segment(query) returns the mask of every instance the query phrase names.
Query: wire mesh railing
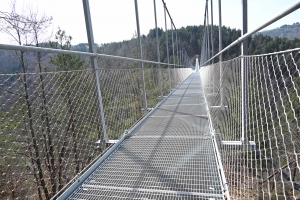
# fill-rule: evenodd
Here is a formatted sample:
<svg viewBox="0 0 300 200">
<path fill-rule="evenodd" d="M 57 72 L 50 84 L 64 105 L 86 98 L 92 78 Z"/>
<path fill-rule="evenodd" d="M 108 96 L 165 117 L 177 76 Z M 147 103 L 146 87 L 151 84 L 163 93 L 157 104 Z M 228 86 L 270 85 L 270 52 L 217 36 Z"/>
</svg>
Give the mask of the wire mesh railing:
<svg viewBox="0 0 300 200">
<path fill-rule="evenodd" d="M 80 64 L 77 69 L 67 69 L 61 72 L 59 67 L 49 63 L 54 54 L 45 55 L 40 63 L 24 63 L 24 73 L 6 74 L 0 74 L 0 165 L 0 199 L 50 199 L 62 189 L 75 177 L 85 171 L 88 166 L 101 156 L 104 149 L 99 146 L 97 141 L 103 141 L 103 134 L 95 73 L 98 72 L 101 85 L 102 98 L 108 139 L 112 140 L 120 138 L 126 130 L 130 128 L 149 111 L 143 109 L 141 68 L 130 67 L 126 69 L 110 68 L 100 68 L 93 71 L 84 57 L 77 57 Z M 157 64 L 150 66 L 145 65 L 144 69 L 148 108 L 153 107 L 162 100 L 159 86 L 161 81 L 163 96 L 167 94 L 191 74 L 192 69 L 188 68 L 180 68 L 170 69 L 162 64 L 160 69 Z M 24 58 L 31 56 L 35 53 L 25 54 Z M 34 71 L 34 73 L 27 73 L 27 71 Z M 37 70 L 40 65 L 41 71 Z"/>
<path fill-rule="evenodd" d="M 300 90 L 300 71 L 299 67 L 300 61 L 299 48 L 283 52 L 253 56 L 242 56 L 228 61 L 202 67 L 200 71 L 204 93 L 207 101 L 212 124 L 220 153 L 232 199 L 300 199 L 300 164 L 299 160 L 300 144 Z M 246 98 L 242 104 L 242 59 L 246 70 L 245 80 L 247 85 Z M 242 112 L 245 108 L 247 121 L 244 128 L 242 124 Z"/>
</svg>

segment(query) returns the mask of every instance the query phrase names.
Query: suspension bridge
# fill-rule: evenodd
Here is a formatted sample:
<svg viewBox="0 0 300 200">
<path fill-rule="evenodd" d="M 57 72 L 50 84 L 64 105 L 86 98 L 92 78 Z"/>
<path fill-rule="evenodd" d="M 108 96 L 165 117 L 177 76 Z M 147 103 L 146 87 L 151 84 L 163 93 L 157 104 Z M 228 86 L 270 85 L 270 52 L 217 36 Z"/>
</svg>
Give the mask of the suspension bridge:
<svg viewBox="0 0 300 200">
<path fill-rule="evenodd" d="M 138 49 L 139 58 L 133 58 L 97 53 L 94 43 L 92 24 L 88 0 L 82 0 L 90 52 L 84 52 L 28 46 L 0 44 L 0 49 L 13 52 L 22 59 L 23 73 L 7 74 L 0 74 L 0 136 L 1 140 L 0 185 L 0 197 L 4 199 L 201 199 L 300 199 L 300 127 L 299 123 L 300 97 L 299 93 L 300 79 L 300 48 L 259 55 L 248 55 L 248 38 L 270 24 L 300 8 L 300 2 L 296 2 L 251 32 L 247 31 L 247 0 L 242 0 L 243 20 L 242 36 L 223 49 L 222 44 L 222 28 L 221 1 L 219 0 L 219 51 L 215 53 L 213 37 L 213 0 L 206 1 L 201 53 L 193 66 L 179 37 L 169 10 L 163 0 L 165 29 L 167 63 L 161 62 L 156 13 L 156 0 L 153 1 L 156 32 L 157 61 L 143 60 L 144 55 L 139 23 L 138 0 L 134 1 L 136 18 Z M 41 66 L 54 60 L 58 55 L 71 56 L 66 58 L 80 58 L 82 65 L 79 69 L 42 71 Z M 99 63 L 102 58 L 128 63 L 129 68 L 102 68 Z M 224 61 L 222 55 L 233 46 L 241 44 L 241 56 Z M 26 56 L 37 55 L 38 62 L 33 63 L 40 71 L 26 72 Z M 171 36 L 171 44 L 168 44 L 168 31 Z M 41 54 L 45 55 L 45 60 L 41 60 Z M 171 22 L 168 30 L 167 19 Z M 49 69 L 57 67 L 50 65 Z"/>
</svg>

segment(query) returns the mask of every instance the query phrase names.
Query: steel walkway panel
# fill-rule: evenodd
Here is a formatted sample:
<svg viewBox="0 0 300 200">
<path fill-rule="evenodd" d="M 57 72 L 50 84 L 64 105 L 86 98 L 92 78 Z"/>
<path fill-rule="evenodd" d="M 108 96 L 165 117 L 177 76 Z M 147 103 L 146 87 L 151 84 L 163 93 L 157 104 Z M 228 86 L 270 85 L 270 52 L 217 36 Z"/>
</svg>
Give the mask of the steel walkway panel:
<svg viewBox="0 0 300 200">
<path fill-rule="evenodd" d="M 139 128 L 135 131 L 134 136 L 137 135 L 150 135 L 167 136 L 171 135 L 176 136 L 174 135 L 183 136 L 193 136 L 206 135 L 210 134 L 209 131 L 208 120 L 207 116 L 198 116 L 180 115 L 177 115 L 173 116 L 153 116 L 149 117 L 145 123 Z"/>
<path fill-rule="evenodd" d="M 195 95 L 185 96 L 186 97 L 176 96 L 174 95 L 166 100 L 164 103 L 164 105 L 176 105 L 180 103 L 183 104 L 201 104 L 205 103 L 205 102 L 204 98 L 201 98 L 201 95 L 193 94 Z"/>
<path fill-rule="evenodd" d="M 111 154 L 77 189 L 69 198 L 73 200 L 82 199 L 212 199 L 223 199 L 223 195 L 218 167 L 207 115 L 203 95 L 201 88 L 199 74 L 193 74 L 180 86 L 132 133 L 130 137 L 124 140 Z"/>
</svg>

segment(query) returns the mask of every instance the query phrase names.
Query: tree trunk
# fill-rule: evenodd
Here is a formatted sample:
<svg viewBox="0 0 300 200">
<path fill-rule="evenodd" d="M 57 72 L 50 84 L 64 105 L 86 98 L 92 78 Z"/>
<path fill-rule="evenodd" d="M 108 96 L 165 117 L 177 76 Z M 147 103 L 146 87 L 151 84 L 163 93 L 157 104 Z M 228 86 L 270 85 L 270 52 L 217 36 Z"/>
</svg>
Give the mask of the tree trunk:
<svg viewBox="0 0 300 200">
<path fill-rule="evenodd" d="M 44 122 L 44 116 L 45 118 L 45 123 L 47 134 L 48 142 L 48 146 L 49 148 L 46 148 L 46 155 L 48 162 L 48 169 L 50 174 L 50 178 L 52 187 L 52 194 L 51 196 L 56 194 L 56 190 L 57 186 L 56 181 L 56 174 L 55 176 L 56 170 L 55 163 L 54 148 L 52 142 L 51 131 L 49 115 L 47 107 L 47 101 L 45 93 L 44 81 L 42 73 L 41 60 L 41 55 L 39 51 L 37 55 L 38 60 L 39 72 L 40 72 L 39 76 L 41 84 L 42 92 L 42 118 Z M 38 48 L 39 44 L 38 41 L 36 45 Z M 47 147 L 47 144 L 45 144 L 45 147 Z M 50 163 L 49 160 L 49 155 L 50 157 Z"/>
<path fill-rule="evenodd" d="M 21 63 L 24 75 L 23 76 L 23 84 L 25 92 L 25 97 L 27 108 L 28 113 L 27 111 L 29 122 L 29 128 L 32 140 L 32 145 L 34 149 L 34 153 L 36 158 L 35 162 L 36 162 L 38 170 L 39 178 L 41 185 L 44 191 L 45 196 L 47 200 L 50 199 L 49 193 L 45 182 L 43 173 L 42 164 L 39 152 L 39 148 L 37 142 L 37 140 L 33 126 L 33 119 L 31 107 L 31 102 L 30 102 L 28 89 L 27 80 L 26 69 L 24 59 L 24 53 L 25 52 L 21 51 Z"/>
<path fill-rule="evenodd" d="M 39 180 L 37 175 L 36 172 L 37 170 L 34 166 L 34 162 L 35 162 L 33 158 L 32 151 L 29 145 L 28 151 L 29 149 L 31 159 L 31 163 L 33 167 L 33 173 L 36 183 L 37 186 L 39 199 L 42 200 L 42 196 L 40 188 Z"/>
<path fill-rule="evenodd" d="M 69 108 L 68 110 L 70 115 L 71 129 L 73 140 L 73 150 L 75 161 L 75 165 L 76 165 L 75 169 L 77 174 L 79 173 L 80 169 L 79 160 L 77 152 L 77 142 L 75 128 L 74 110 L 73 108 L 71 96 L 70 95 L 68 91 L 68 102 Z"/>
</svg>

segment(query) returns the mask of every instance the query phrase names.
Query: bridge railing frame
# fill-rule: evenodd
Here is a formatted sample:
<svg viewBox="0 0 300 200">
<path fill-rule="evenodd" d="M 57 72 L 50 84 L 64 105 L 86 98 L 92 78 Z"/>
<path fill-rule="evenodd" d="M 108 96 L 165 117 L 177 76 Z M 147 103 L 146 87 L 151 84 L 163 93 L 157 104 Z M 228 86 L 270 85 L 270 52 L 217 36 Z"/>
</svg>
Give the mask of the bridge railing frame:
<svg viewBox="0 0 300 200">
<path fill-rule="evenodd" d="M 236 145 L 240 146 L 240 150 L 245 151 L 258 151 L 256 148 L 257 144 L 253 141 L 249 141 L 248 130 L 250 125 L 249 124 L 248 114 L 249 110 L 248 99 L 248 81 L 249 83 L 248 77 L 249 69 L 246 67 L 250 65 L 245 61 L 249 58 L 248 53 L 248 38 L 259 31 L 280 19 L 300 8 L 300 1 L 296 2 L 289 6 L 285 9 L 253 30 L 248 33 L 247 5 L 247 0 L 242 0 L 242 36 L 223 49 L 222 48 L 222 35 L 221 10 L 221 0 L 219 0 L 219 51 L 216 55 L 209 56 L 210 49 L 207 48 L 207 44 L 210 44 L 208 33 L 204 32 L 201 55 L 200 67 L 206 67 L 205 72 L 209 67 L 213 68 L 207 72 L 203 73 L 215 73 L 214 65 L 211 65 L 215 58 L 219 57 L 219 61 L 218 66 L 220 69 L 219 80 L 219 93 L 214 93 L 215 85 L 213 85 L 213 92 L 212 94 L 205 94 L 208 95 L 219 95 L 219 101 L 220 105 L 211 105 L 209 109 L 220 109 L 221 112 L 225 111 L 228 107 L 224 105 L 223 80 L 223 68 L 225 63 L 222 58 L 222 54 L 231 48 L 236 45 L 241 44 L 241 55 L 238 59 L 240 60 L 240 67 L 241 95 L 241 130 L 241 134 L 240 141 L 221 141 L 221 145 L 225 146 L 228 145 L 228 148 Z M 290 50 L 267 54 L 257 55 L 253 57 L 271 56 L 274 54 L 284 54 L 289 52 L 298 51 L 299 49 Z M 208 20 L 205 16 L 204 29 L 208 28 Z M 207 0 L 206 5 L 205 12 L 208 12 L 207 6 L 208 0 Z M 215 79 L 215 77 L 213 74 L 211 79 Z M 210 92 L 211 87 L 208 87 Z M 210 86 L 210 83 L 207 84 Z"/>
<path fill-rule="evenodd" d="M 143 71 L 143 64 L 154 64 L 159 66 L 160 101 L 164 98 L 162 90 L 162 75 L 160 69 L 162 65 L 167 66 L 170 71 L 171 67 L 179 69 L 180 68 L 192 68 L 192 65 L 185 49 L 181 43 L 176 28 L 169 12 L 164 1 L 164 11 L 167 12 L 169 17 L 171 21 L 172 41 L 173 63 L 165 63 L 160 61 L 160 57 L 157 22 L 156 25 L 156 33 L 157 51 L 158 61 L 152 61 L 143 59 L 141 40 L 139 30 L 138 33 L 139 37 L 140 55 L 139 59 L 135 58 L 125 57 L 113 55 L 103 54 L 96 53 L 95 45 L 94 42 L 92 25 L 89 4 L 89 0 L 82 0 L 83 7 L 84 13 L 85 18 L 86 30 L 89 46 L 89 52 L 84 52 L 68 50 L 64 50 L 49 48 L 42 47 L 28 46 L 5 44 L 0 44 L 0 49 L 27 52 L 35 52 L 49 54 L 55 54 L 74 55 L 74 56 L 90 58 L 95 80 L 96 89 L 95 93 L 97 93 L 98 102 L 97 106 L 99 106 L 100 116 L 98 116 L 98 121 L 102 124 L 98 127 L 101 127 L 104 134 L 104 138 L 101 142 L 102 149 L 105 149 L 108 140 L 107 132 L 106 128 L 109 127 L 105 119 L 105 115 L 103 106 L 101 90 L 101 86 L 103 83 L 101 82 L 99 73 L 100 69 L 97 63 L 97 58 L 104 58 L 117 59 L 125 61 L 130 61 L 142 63 L 140 64 Z M 152 108 L 148 108 L 147 103 L 145 83 L 143 80 L 144 112 L 147 118 L 147 113 L 152 110 Z M 78 177 L 86 171 L 88 167 L 92 166 L 96 161 L 94 160 L 87 165 L 78 176 L 74 177 L 70 182 L 76 181 L 83 180 L 84 176 L 80 178 Z M 125 135 L 120 137 L 120 141 L 115 144 L 113 148 L 108 150 L 104 155 L 109 155 L 111 151 L 118 146 L 120 142 L 128 136 Z M 137 0 L 135 0 L 136 12 L 136 20 L 138 31 L 139 29 L 139 18 L 138 13 Z M 169 80 L 170 87 L 167 94 L 170 94 L 172 88 L 177 87 L 177 85 L 170 86 L 175 81 L 171 79 L 169 71 Z M 175 43 L 176 43 L 177 53 L 177 61 L 175 61 Z M 56 198 L 61 192 L 57 191 L 57 193 L 51 198 Z M 98 164 L 102 162 L 105 158 L 105 156 L 99 160 L 101 161 L 97 161 Z M 176 42 L 174 41 L 173 34 L 176 33 Z M 138 126 L 142 122 L 135 122 L 138 123 L 134 127 Z M 166 32 L 170 31 L 166 25 Z M 167 21 L 167 16 L 165 16 L 165 21 Z M 99 156 L 95 159 L 98 159 L 102 156 Z M 155 12 L 155 20 L 156 18 L 156 10 Z M 65 186 L 62 190 L 66 189 Z M 174 74 L 174 80 L 176 77 Z M 155 5 L 155 0 L 154 1 L 154 7 Z"/>
</svg>

